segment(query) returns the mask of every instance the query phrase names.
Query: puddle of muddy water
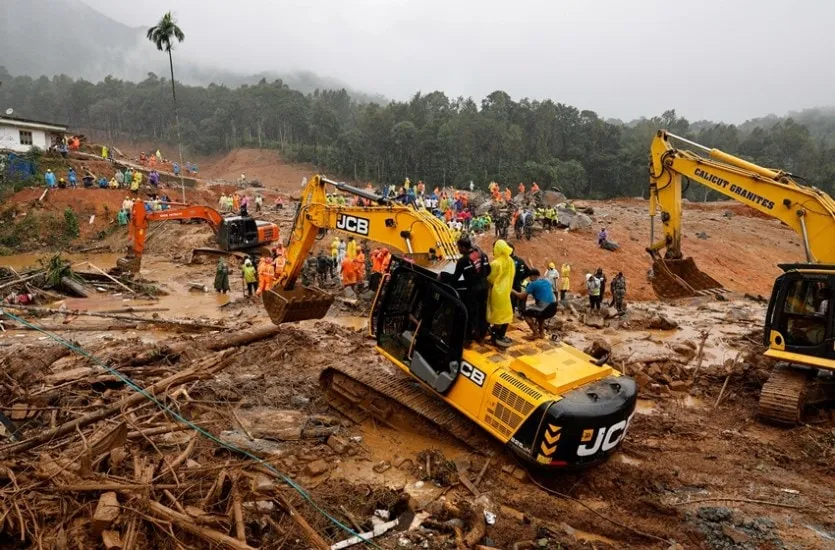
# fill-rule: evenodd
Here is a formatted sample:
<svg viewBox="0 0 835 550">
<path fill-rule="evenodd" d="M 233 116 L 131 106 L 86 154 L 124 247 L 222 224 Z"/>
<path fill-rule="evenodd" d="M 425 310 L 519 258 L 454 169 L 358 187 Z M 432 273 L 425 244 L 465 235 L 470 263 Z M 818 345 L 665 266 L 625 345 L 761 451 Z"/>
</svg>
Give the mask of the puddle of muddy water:
<svg viewBox="0 0 835 550">
<path fill-rule="evenodd" d="M 340 326 L 354 330 L 367 330 L 369 318 L 362 316 L 335 316 L 333 317 L 326 317 L 324 320 Z"/>
<path fill-rule="evenodd" d="M 104 270 L 114 267 L 117 259 L 124 255 L 117 253 L 61 253 L 62 257 L 74 264 L 86 262 L 90 262 Z M 18 271 L 27 268 L 38 265 L 40 260 L 46 261 L 55 254 L 49 253 L 42 253 L 26 253 L 4 256 L 0 256 L 0 267 L 10 267 Z"/>
<path fill-rule="evenodd" d="M 68 298 L 63 301 L 68 309 L 93 312 L 129 308 L 136 308 L 140 310 L 144 308 L 163 308 L 169 311 L 158 312 L 161 317 L 221 318 L 226 314 L 219 308 L 231 300 L 230 296 L 211 292 L 186 292 L 161 296 L 157 299 L 134 299 L 124 294 L 120 295 L 94 296 L 87 298 Z"/>
</svg>

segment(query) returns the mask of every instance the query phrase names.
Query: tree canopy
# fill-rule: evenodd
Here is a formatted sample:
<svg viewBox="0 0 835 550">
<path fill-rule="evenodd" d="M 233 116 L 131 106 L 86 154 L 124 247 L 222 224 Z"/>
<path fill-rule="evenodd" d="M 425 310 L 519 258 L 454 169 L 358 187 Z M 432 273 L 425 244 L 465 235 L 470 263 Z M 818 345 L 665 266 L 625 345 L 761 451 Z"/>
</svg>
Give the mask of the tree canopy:
<svg viewBox="0 0 835 550">
<path fill-rule="evenodd" d="M 495 91 L 477 103 L 473 98 L 450 98 L 442 92 L 417 93 L 408 101 L 384 104 L 355 102 L 345 89 L 302 94 L 280 80 L 231 88 L 221 85 L 180 87 L 178 98 L 184 145 L 192 154 L 210 154 L 238 147 L 280 148 L 291 160 L 313 162 L 332 175 L 376 182 L 401 182 L 406 177 L 433 185 L 463 185 L 472 180 L 483 189 L 491 179 L 507 185 L 534 180 L 545 188 L 554 186 L 575 197 L 599 198 L 646 195 L 648 150 L 653 133 L 661 128 L 759 163 L 796 173 L 832 194 L 835 190 L 835 115 L 831 109 L 794 114 L 794 118 L 766 117 L 739 126 L 703 121 L 692 123 L 670 110 L 656 116 L 625 123 L 605 120 L 593 112 L 550 100 L 512 99 L 505 91 Z M 12 77 L 0 67 L 0 106 L 12 106 L 22 116 L 66 122 L 75 130 L 89 132 L 96 141 L 135 139 L 174 143 L 174 112 L 165 92 L 169 82 L 152 73 L 143 81 L 134 83 L 109 77 L 96 84 L 63 76 L 47 78 Z M 704 199 L 708 194 L 691 185 L 691 198 Z"/>
</svg>

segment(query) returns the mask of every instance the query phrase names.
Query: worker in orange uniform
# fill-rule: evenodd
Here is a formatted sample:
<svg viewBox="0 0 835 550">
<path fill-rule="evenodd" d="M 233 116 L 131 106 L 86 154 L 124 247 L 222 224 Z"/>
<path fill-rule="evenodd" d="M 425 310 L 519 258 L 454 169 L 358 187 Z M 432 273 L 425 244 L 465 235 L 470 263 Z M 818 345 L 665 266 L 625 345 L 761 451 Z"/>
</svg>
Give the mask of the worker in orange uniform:
<svg viewBox="0 0 835 550">
<path fill-rule="evenodd" d="M 357 280 L 357 268 L 354 259 L 346 255 L 341 264 L 341 272 L 343 287 L 346 288 L 351 287 L 352 289 L 356 286 Z"/>
<path fill-rule="evenodd" d="M 266 254 L 264 254 L 261 259 L 258 266 L 258 273 L 259 285 L 256 294 L 260 296 L 264 290 L 268 290 L 273 286 L 275 269 L 270 257 Z"/>
<path fill-rule="evenodd" d="M 366 260 L 365 255 L 361 247 L 357 247 L 357 252 L 354 260 L 357 273 L 357 282 L 361 284 L 365 281 L 366 275 L 366 268 L 365 264 Z"/>
<path fill-rule="evenodd" d="M 277 281 L 283 273 L 286 265 L 286 259 L 284 255 L 283 247 L 280 251 L 276 250 L 273 260 L 274 272 L 274 277 Z"/>
<path fill-rule="evenodd" d="M 376 291 L 376 290 L 379 285 L 382 275 L 382 250 L 379 248 L 375 248 L 370 254 L 372 267 L 369 279 L 369 288 Z"/>
</svg>

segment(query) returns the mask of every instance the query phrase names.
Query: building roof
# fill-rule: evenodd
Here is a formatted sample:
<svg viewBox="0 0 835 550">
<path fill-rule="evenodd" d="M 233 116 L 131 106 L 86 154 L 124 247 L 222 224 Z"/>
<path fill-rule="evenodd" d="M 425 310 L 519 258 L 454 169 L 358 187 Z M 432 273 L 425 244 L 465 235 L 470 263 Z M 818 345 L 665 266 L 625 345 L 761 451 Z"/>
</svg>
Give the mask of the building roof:
<svg viewBox="0 0 835 550">
<path fill-rule="evenodd" d="M 68 129 L 68 124 L 53 123 L 4 115 L 0 115 L 0 124 L 5 124 L 20 127 L 25 127 L 41 129 L 64 132 Z"/>
</svg>

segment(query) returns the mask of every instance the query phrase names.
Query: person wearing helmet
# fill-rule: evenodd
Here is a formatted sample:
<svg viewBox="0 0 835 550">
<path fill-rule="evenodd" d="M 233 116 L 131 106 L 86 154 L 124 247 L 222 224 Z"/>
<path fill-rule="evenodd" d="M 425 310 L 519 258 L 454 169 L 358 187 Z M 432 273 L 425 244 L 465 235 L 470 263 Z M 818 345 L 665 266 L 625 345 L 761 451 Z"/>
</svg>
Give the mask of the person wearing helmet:
<svg viewBox="0 0 835 550">
<path fill-rule="evenodd" d="M 487 325 L 486 310 L 488 298 L 488 290 L 487 277 L 490 272 L 490 265 L 488 257 L 477 247 L 472 244 L 469 236 L 464 235 L 457 240 L 458 251 L 461 255 L 457 262 L 453 273 L 443 272 L 439 274 L 439 279 L 454 287 L 458 292 L 467 308 L 468 318 L 467 343 L 474 341 L 481 342 L 487 334 Z"/>
<path fill-rule="evenodd" d="M 67 185 L 66 180 L 62 177 L 61 177 L 58 182 L 58 188 L 63 189 L 67 187 Z"/>
<path fill-rule="evenodd" d="M 258 283 L 257 272 L 252 263 L 251 259 L 247 257 L 242 268 L 243 279 L 246 286 L 246 296 L 252 297 L 253 293 L 256 291 Z"/>
<path fill-rule="evenodd" d="M 50 189 L 55 188 L 56 186 L 56 179 L 55 175 L 52 171 L 51 169 L 48 169 L 44 177 L 45 181 L 45 182 Z"/>
<path fill-rule="evenodd" d="M 558 270 L 557 270 L 554 262 L 550 262 L 544 276 L 551 284 L 554 292 L 558 294 L 558 284 L 560 275 Z"/>
</svg>

